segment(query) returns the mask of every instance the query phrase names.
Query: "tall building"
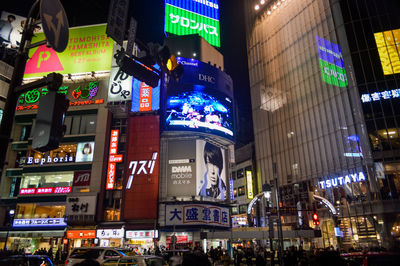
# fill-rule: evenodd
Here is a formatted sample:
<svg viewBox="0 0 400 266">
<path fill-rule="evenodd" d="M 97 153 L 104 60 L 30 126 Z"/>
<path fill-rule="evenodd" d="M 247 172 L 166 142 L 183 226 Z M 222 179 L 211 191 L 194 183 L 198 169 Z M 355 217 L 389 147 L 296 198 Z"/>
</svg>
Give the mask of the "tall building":
<svg viewBox="0 0 400 266">
<path fill-rule="evenodd" d="M 332 245 L 344 248 L 366 246 L 378 246 L 393 247 L 399 240 L 398 222 L 399 218 L 399 191 L 400 187 L 398 167 L 399 135 L 399 109 L 398 105 L 400 20 L 396 14 L 398 10 L 398 1 L 392 0 L 376 1 L 318 0 L 291 0 L 257 1 L 246 1 L 246 23 L 247 45 L 254 126 L 257 172 L 260 183 L 270 183 L 274 175 L 272 166 L 276 163 L 281 205 L 298 208 L 299 214 L 281 216 L 284 226 L 321 228 L 323 237 L 305 240 L 303 245 L 325 247 Z M 315 210 L 319 216 L 320 224 L 314 225 L 310 216 Z"/>
</svg>

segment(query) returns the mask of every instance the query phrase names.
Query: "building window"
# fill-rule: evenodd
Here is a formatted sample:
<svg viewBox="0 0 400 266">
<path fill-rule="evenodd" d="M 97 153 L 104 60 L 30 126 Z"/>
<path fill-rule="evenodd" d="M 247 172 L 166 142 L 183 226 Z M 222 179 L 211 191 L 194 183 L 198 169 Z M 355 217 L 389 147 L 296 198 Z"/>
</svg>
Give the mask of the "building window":
<svg viewBox="0 0 400 266">
<path fill-rule="evenodd" d="M 247 211 L 247 206 L 245 203 L 244 205 L 240 205 L 239 208 L 239 212 L 240 214 L 248 212 Z"/>
<path fill-rule="evenodd" d="M 239 187 L 238 188 L 238 196 L 246 195 L 245 194 L 245 187 L 243 186 Z"/>
<path fill-rule="evenodd" d="M 241 170 L 237 170 L 237 179 L 239 179 L 244 177 L 244 169 L 239 169 Z"/>
<path fill-rule="evenodd" d="M 45 204 L 47 205 L 43 205 L 36 203 L 32 203 L 30 204 L 18 204 L 17 206 L 16 213 L 15 217 L 18 219 L 24 219 L 47 218 L 63 218 L 65 214 L 65 205 L 60 204 L 52 205 L 48 205 L 48 203 Z"/>
<path fill-rule="evenodd" d="M 72 186 L 72 185 L 74 174 L 73 172 L 60 172 L 56 173 L 38 173 L 24 174 L 22 180 L 20 188 L 36 188 L 57 187 L 63 187 Z"/>
</svg>

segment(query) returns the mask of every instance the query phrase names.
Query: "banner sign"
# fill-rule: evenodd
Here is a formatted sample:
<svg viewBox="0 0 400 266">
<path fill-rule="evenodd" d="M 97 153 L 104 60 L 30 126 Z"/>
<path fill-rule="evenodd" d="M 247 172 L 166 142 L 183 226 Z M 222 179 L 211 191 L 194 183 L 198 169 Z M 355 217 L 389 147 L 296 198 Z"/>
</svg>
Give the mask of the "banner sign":
<svg viewBox="0 0 400 266">
<path fill-rule="evenodd" d="M 116 102 L 127 101 L 131 99 L 132 87 L 132 83 L 133 77 L 121 71 L 119 67 L 112 67 L 111 69 L 109 85 L 108 96 L 108 102 Z"/>
<path fill-rule="evenodd" d="M 61 187 L 50 187 L 32 188 L 21 188 L 19 194 L 22 195 L 42 194 L 63 194 L 70 193 L 71 191 L 71 187 L 69 186 L 65 186 Z"/>
<path fill-rule="evenodd" d="M 104 239 L 109 239 L 114 238 L 112 239 L 119 238 L 124 238 L 124 229 L 122 228 L 120 229 L 98 229 L 96 234 L 97 238 Z"/>
<path fill-rule="evenodd" d="M 181 205 L 166 205 L 165 214 L 165 222 L 166 226 L 179 225 L 208 225 L 224 227 L 230 227 L 229 220 L 229 207 L 221 207 L 205 204 L 183 204 Z"/>
<path fill-rule="evenodd" d="M 112 130 L 111 133 L 110 143 L 109 150 L 109 160 L 107 174 L 106 190 L 110 190 L 114 189 L 115 180 L 116 164 L 116 163 L 121 162 L 122 162 L 122 155 L 117 155 L 118 143 L 119 134 L 119 130 Z M 117 156 L 121 158 L 121 160 L 114 160 L 114 156 Z"/>
<path fill-rule="evenodd" d="M 96 238 L 96 230 L 67 230 L 67 238 L 70 239 L 91 239 Z"/>
<path fill-rule="evenodd" d="M 321 73 L 323 81 L 329 84 L 334 85 L 340 87 L 346 87 L 348 84 L 347 78 L 342 52 L 340 46 L 336 44 L 322 38 L 318 36 L 315 36 L 318 50 Z"/>
<path fill-rule="evenodd" d="M 160 109 L 160 87 L 161 81 L 159 81 L 158 86 L 154 87 L 154 88 L 146 84 L 146 83 L 133 78 L 132 91 L 132 99 L 131 112 L 142 112 L 155 111 Z M 160 70 L 160 68 L 156 63 L 153 67 Z"/>
<path fill-rule="evenodd" d="M 13 222 L 13 227 L 48 227 L 53 226 L 51 227 L 60 226 L 67 226 L 67 225 L 64 220 L 64 218 L 38 218 L 34 219 L 14 219 Z"/>
<path fill-rule="evenodd" d="M 218 0 L 182 0 L 178 1 L 174 0 L 165 0 L 165 32 L 171 33 L 177 35 L 185 35 L 198 34 L 213 46 L 220 47 L 220 33 L 219 10 Z"/>
<path fill-rule="evenodd" d="M 66 48 L 64 52 L 58 53 L 45 45 L 40 46 L 29 50 L 29 59 L 26 66 L 24 78 L 33 78 L 42 77 L 52 72 L 56 72 L 62 74 L 68 74 L 83 73 L 95 71 L 109 71 L 111 67 L 112 54 L 114 41 L 106 35 L 106 24 L 72 28 L 69 29 L 69 40 Z M 42 32 L 34 35 L 32 43 L 44 40 L 45 36 Z"/>
</svg>

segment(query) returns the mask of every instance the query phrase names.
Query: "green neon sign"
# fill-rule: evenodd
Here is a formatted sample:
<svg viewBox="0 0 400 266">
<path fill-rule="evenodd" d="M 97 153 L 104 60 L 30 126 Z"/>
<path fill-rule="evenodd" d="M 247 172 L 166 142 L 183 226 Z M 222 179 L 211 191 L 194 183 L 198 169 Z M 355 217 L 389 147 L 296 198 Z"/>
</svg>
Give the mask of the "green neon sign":
<svg viewBox="0 0 400 266">
<path fill-rule="evenodd" d="M 168 4 L 165 4 L 165 32 L 177 35 L 185 35 L 198 34 L 202 37 L 213 46 L 220 47 L 220 26 L 218 20 L 213 19 L 194 13 L 185 10 Z"/>
</svg>

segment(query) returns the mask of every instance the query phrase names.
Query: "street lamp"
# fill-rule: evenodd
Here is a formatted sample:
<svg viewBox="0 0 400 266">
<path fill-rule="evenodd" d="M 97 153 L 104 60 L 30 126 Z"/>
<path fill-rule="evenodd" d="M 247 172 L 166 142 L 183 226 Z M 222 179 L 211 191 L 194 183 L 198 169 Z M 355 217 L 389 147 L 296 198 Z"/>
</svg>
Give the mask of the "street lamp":
<svg viewBox="0 0 400 266">
<path fill-rule="evenodd" d="M 10 228 L 11 226 L 12 228 L 13 222 L 15 211 L 16 210 L 12 209 L 11 210 L 10 209 L 8 213 L 9 215 L 10 223 L 7 229 L 7 232 L 5 240 L 4 250 L 6 251 L 7 249 L 7 244 Z"/>
</svg>

